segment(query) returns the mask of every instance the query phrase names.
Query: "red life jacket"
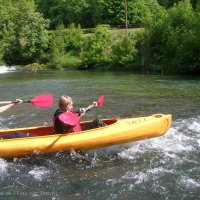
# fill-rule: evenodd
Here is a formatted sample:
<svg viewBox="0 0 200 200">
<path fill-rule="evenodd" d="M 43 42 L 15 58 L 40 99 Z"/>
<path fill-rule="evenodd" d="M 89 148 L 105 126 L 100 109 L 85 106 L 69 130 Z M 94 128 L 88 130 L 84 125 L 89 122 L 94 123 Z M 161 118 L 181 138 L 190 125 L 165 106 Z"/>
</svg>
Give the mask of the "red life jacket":
<svg viewBox="0 0 200 200">
<path fill-rule="evenodd" d="M 54 124 L 54 128 L 56 133 L 66 133 L 75 132 L 79 132 L 81 131 L 81 127 L 79 121 L 80 123 L 79 113 L 75 112 L 72 110 L 62 111 L 58 109 L 55 113 L 53 118 L 52 119 L 52 120 Z"/>
</svg>

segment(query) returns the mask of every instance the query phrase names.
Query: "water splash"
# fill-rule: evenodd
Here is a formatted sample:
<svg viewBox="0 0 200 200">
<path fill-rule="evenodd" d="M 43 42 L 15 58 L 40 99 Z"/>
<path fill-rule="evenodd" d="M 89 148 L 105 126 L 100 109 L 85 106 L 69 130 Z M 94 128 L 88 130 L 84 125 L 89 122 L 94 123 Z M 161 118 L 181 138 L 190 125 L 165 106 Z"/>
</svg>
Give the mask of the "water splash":
<svg viewBox="0 0 200 200">
<path fill-rule="evenodd" d="M 194 119 L 193 117 L 191 120 L 192 123 L 190 124 L 188 124 L 188 129 L 192 131 L 199 132 L 200 132 L 200 118 Z M 199 137 L 200 139 L 200 136 Z"/>
<path fill-rule="evenodd" d="M 122 151 L 118 153 L 119 157 L 124 158 L 131 160 L 136 158 L 138 154 L 140 155 L 145 153 L 152 152 L 159 152 L 159 153 L 172 158 L 177 159 L 177 154 L 187 152 L 187 153 L 191 152 L 196 151 L 200 144 L 200 138 L 199 134 L 200 126 L 200 120 L 191 118 L 192 119 L 181 120 L 174 122 L 172 126 L 169 130 L 164 136 L 136 142 L 131 143 L 127 145 L 124 145 L 125 149 Z"/>
<path fill-rule="evenodd" d="M 0 158 L 0 176 L 2 177 L 7 173 L 8 167 L 8 163 L 4 160 Z"/>
<path fill-rule="evenodd" d="M 46 168 L 42 166 L 40 167 L 36 167 L 30 171 L 29 170 L 28 174 L 32 175 L 34 179 L 41 181 L 46 178 L 47 178 L 50 173 L 50 170 L 46 169 Z"/>
<path fill-rule="evenodd" d="M 184 176 L 181 176 L 179 184 L 183 185 L 187 188 L 189 189 L 192 188 L 196 187 L 200 188 L 200 182 L 198 182 L 195 180 L 187 176 L 183 175 Z"/>
<path fill-rule="evenodd" d="M 3 73 L 11 72 L 16 71 L 16 68 L 13 66 L 8 67 L 6 66 L 0 66 L 0 74 Z"/>
</svg>

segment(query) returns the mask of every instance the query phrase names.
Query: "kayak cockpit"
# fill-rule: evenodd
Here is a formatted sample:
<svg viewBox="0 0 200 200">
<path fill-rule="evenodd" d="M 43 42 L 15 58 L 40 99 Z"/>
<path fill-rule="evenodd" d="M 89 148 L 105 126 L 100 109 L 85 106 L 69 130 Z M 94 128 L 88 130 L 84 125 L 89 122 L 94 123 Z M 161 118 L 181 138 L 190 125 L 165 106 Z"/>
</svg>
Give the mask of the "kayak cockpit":
<svg viewBox="0 0 200 200">
<path fill-rule="evenodd" d="M 39 126 L 37 127 L 20 128 L 15 129 L 1 130 L 0 133 L 0 138 L 1 136 L 1 135 L 10 134 L 17 132 L 29 134 L 33 134 L 38 136 L 42 136 L 51 135 L 55 134 L 53 126 Z M 106 119 L 102 121 L 107 124 L 108 125 L 109 125 L 113 124 L 117 122 L 117 119 L 113 118 L 114 119 Z M 82 125 L 80 126 L 84 126 L 91 122 L 89 121 L 85 121 L 80 123 Z"/>
</svg>

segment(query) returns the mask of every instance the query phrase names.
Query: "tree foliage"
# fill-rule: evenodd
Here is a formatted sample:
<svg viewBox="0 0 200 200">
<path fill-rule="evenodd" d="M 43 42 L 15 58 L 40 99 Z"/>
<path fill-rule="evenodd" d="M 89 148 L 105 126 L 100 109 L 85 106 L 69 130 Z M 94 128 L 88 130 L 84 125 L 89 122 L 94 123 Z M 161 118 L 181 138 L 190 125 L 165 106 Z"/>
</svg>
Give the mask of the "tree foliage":
<svg viewBox="0 0 200 200">
<path fill-rule="evenodd" d="M 79 58 L 78 58 L 81 47 L 83 35 L 83 31 L 82 30 L 79 26 L 77 27 L 73 24 L 71 24 L 67 29 L 61 30 L 51 31 L 49 36 L 50 40 L 49 45 L 49 65 L 53 68 L 61 68 L 74 67 L 72 63 L 71 65 L 71 60 L 75 61 L 75 62 L 78 66 L 80 63 Z"/>
<path fill-rule="evenodd" d="M 97 26 L 99 27 L 95 28 L 94 34 L 86 36 L 82 44 L 82 48 L 80 54 L 84 67 L 89 68 L 93 68 L 102 63 L 104 63 L 109 62 L 110 56 L 110 51 L 111 47 L 112 39 L 110 32 L 105 27 Z"/>
<path fill-rule="evenodd" d="M 166 8 L 168 8 L 172 7 L 180 1 L 183 1 L 181 0 L 158 0 L 158 3 Z"/>
<path fill-rule="evenodd" d="M 118 65 L 123 66 L 127 68 L 131 66 L 128 65 L 131 64 L 135 61 L 137 57 L 137 52 L 138 54 L 136 47 L 136 43 L 135 34 L 129 34 L 129 35 L 128 39 L 122 35 L 119 38 L 115 44 L 113 44 L 112 49 L 113 61 L 118 67 Z"/>
<path fill-rule="evenodd" d="M 2 27 L 0 33 L 0 40 L 2 45 L 1 48 L 4 53 L 3 58 L 8 64 L 28 64 L 34 62 L 40 62 L 44 56 L 44 52 L 48 45 L 48 38 L 46 29 L 47 25 L 47 21 L 43 19 L 40 13 L 34 12 L 34 1 L 27 1 L 23 0 L 19 1 L 2 1 L 0 3 L 1 7 L 2 5 L 1 12 L 0 26 Z"/>
<path fill-rule="evenodd" d="M 73 23 L 76 25 L 81 24 L 82 27 L 90 27 L 93 25 L 91 19 L 91 11 L 92 13 L 91 4 L 92 0 L 78 0 L 80 1 L 74 0 L 55 0 L 51 1 L 47 0 L 36 0 L 37 8 L 39 12 L 43 13 L 44 17 L 48 19 L 50 19 L 50 26 L 52 29 L 56 29 L 59 25 L 63 24 L 66 27 Z"/>
<path fill-rule="evenodd" d="M 192 7 L 189 1 L 185 1 L 179 3 L 175 6 L 169 9 L 166 15 L 163 15 L 159 22 L 151 24 L 147 29 L 150 33 L 146 39 L 145 48 L 149 48 L 150 53 L 148 57 L 151 57 L 150 63 L 153 69 L 157 70 L 161 70 L 167 72 L 171 71 L 181 73 L 194 73 L 200 71 L 200 67 L 199 63 L 200 59 L 200 48 L 199 37 L 200 31 L 199 18 L 199 14 L 194 12 Z"/>
<path fill-rule="evenodd" d="M 140 70 L 143 72 L 148 72 L 152 71 L 166 73 L 200 73 L 200 22 L 200 0 L 127 0 L 128 6 L 127 12 L 128 16 L 128 25 L 137 24 L 140 26 L 140 31 L 131 33 L 131 28 L 127 39 L 124 32 L 120 34 L 120 30 L 109 30 L 119 24 L 122 28 L 125 24 L 125 0 L 119 0 L 55 0 L 0 0 L 0 63 L 25 65 L 35 63 L 45 64 L 53 68 L 85 68 L 89 69 L 98 67 L 105 68 L 110 67 L 115 69 L 117 65 L 122 70 Z M 91 28 L 89 33 L 84 34 L 82 29 L 87 27 Z"/>
<path fill-rule="evenodd" d="M 78 0 L 80 1 L 72 0 L 56 0 L 52 1 L 46 0 L 36 0 L 38 11 L 44 14 L 44 17 L 50 19 L 50 27 L 54 29 L 61 24 L 64 24 L 65 27 L 67 27 L 72 23 L 79 24 L 83 27 L 94 27 L 99 24 L 120 25 L 125 24 L 125 2 L 122 0 L 113 0 L 109 1 L 105 0 Z M 156 0 L 128 0 L 128 18 L 129 24 L 142 24 L 145 20 L 146 16 L 156 11 L 158 4 Z"/>
</svg>

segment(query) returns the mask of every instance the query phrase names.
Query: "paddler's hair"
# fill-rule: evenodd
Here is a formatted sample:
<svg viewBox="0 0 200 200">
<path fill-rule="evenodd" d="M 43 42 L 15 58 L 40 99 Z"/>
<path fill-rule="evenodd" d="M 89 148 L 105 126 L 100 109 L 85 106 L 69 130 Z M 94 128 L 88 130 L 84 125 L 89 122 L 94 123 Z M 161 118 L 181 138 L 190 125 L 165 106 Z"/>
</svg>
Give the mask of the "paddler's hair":
<svg viewBox="0 0 200 200">
<path fill-rule="evenodd" d="M 59 109 L 64 110 L 66 110 L 67 106 L 72 102 L 72 98 L 71 97 L 62 95 L 59 99 L 58 102 Z"/>
</svg>

